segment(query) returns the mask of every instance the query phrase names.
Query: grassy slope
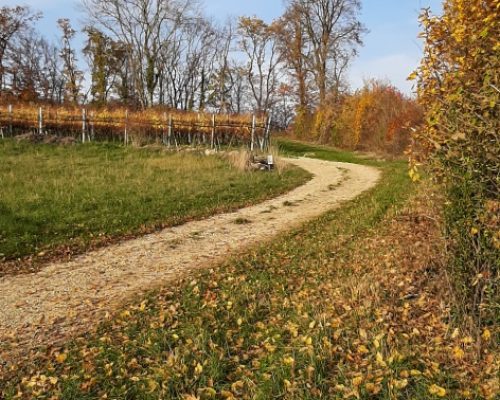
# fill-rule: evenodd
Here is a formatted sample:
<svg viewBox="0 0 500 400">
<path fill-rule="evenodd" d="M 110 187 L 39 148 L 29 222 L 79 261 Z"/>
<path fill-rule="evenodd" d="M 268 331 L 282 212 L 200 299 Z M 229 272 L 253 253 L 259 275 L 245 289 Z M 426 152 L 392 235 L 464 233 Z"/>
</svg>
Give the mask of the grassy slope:
<svg viewBox="0 0 500 400">
<path fill-rule="evenodd" d="M 309 176 L 306 172 L 296 169 L 287 170 L 281 177 L 276 174 L 247 174 L 228 167 L 227 163 L 218 158 L 189 154 L 167 154 L 159 150 L 126 148 L 118 146 L 101 144 L 91 144 L 68 147 L 44 145 L 17 144 L 12 141 L 0 141 L 0 257 L 14 258 L 41 252 L 59 245 L 69 245 L 82 249 L 90 242 L 106 238 L 138 233 L 167 225 L 177 224 L 193 218 L 199 218 L 224 210 L 232 209 L 260 201 L 286 191 L 304 182 Z"/>
<path fill-rule="evenodd" d="M 215 271 L 206 271 L 138 301 L 99 327 L 97 332 L 69 344 L 65 349 L 51 350 L 32 366 L 23 366 L 6 386 L 5 395 L 8 399 L 17 391 L 27 398 L 36 394 L 39 398 L 90 399 L 103 397 L 122 399 L 210 399 L 320 399 L 363 398 L 396 399 L 464 398 L 461 385 L 475 382 L 460 366 L 444 359 L 454 352 L 454 342 L 443 344 L 449 328 L 441 320 L 442 307 L 435 298 L 442 287 L 428 288 L 428 279 L 434 280 L 439 272 L 429 271 L 430 246 L 424 245 L 431 230 L 425 223 L 414 225 L 421 216 L 402 213 L 405 201 L 412 192 L 403 164 L 359 160 L 364 163 L 376 164 L 384 171 L 383 180 L 376 188 L 269 245 L 264 245 L 243 257 L 229 260 Z M 284 142 L 283 148 L 296 156 L 312 150 L 324 159 L 348 159 L 351 155 Z M 482 398 L 478 393 L 471 392 L 471 397 Z M 418 293 L 417 297 L 408 297 L 408 293 Z"/>
</svg>

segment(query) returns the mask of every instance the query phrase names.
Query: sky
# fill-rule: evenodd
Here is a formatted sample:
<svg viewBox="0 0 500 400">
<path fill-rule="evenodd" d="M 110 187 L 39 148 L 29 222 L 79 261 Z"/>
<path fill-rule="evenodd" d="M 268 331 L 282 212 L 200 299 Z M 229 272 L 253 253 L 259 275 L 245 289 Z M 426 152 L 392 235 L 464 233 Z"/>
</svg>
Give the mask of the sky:
<svg viewBox="0 0 500 400">
<path fill-rule="evenodd" d="M 422 46 L 418 38 L 419 28 L 418 20 L 419 10 L 425 7 L 430 7 L 435 13 L 439 13 L 441 9 L 441 0 L 362 0 L 363 8 L 360 18 L 368 30 L 364 38 L 364 45 L 359 51 L 359 55 L 353 63 L 349 72 L 349 81 L 353 89 L 360 87 L 366 79 L 375 78 L 389 81 L 408 95 L 412 93 L 412 83 L 407 81 L 406 77 L 417 67 L 422 54 Z M 56 21 L 60 18 L 70 18 L 75 28 L 81 28 L 84 17 L 78 6 L 79 0 L 0 0 L 0 6 L 27 5 L 44 13 L 44 19 L 38 22 L 38 28 L 49 39 L 56 41 L 58 34 Z M 268 22 L 280 16 L 283 12 L 283 0 L 203 0 L 206 14 L 222 22 L 230 16 L 254 15 Z"/>
</svg>

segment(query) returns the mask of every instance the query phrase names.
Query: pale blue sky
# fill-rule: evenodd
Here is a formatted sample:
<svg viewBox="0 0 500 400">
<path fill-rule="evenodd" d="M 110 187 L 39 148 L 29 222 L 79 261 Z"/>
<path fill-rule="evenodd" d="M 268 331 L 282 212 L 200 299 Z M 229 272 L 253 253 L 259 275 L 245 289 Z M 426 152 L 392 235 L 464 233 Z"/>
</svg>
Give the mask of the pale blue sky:
<svg viewBox="0 0 500 400">
<path fill-rule="evenodd" d="M 417 65 L 421 56 L 421 45 L 417 37 L 419 30 L 418 20 L 419 10 L 424 7 L 429 7 L 438 14 L 440 10 L 441 0 L 364 0 L 361 19 L 370 32 L 364 38 L 365 45 L 360 50 L 359 56 L 353 64 L 349 74 L 351 84 L 353 88 L 359 87 L 365 78 L 372 78 L 388 79 L 395 85 L 407 93 L 411 93 L 411 83 L 407 82 L 406 78 Z M 250 15 L 255 15 L 265 20 L 270 21 L 283 13 L 283 0 L 204 0 L 203 3 L 207 13 L 222 21 L 229 16 Z M 7 5 L 27 4 L 44 13 L 44 19 L 39 22 L 39 29 L 50 39 L 56 40 L 57 36 L 56 20 L 63 17 L 70 18 L 76 27 L 80 27 L 79 22 L 83 19 L 83 15 L 79 12 L 77 0 L 0 0 L 0 6 Z"/>
</svg>

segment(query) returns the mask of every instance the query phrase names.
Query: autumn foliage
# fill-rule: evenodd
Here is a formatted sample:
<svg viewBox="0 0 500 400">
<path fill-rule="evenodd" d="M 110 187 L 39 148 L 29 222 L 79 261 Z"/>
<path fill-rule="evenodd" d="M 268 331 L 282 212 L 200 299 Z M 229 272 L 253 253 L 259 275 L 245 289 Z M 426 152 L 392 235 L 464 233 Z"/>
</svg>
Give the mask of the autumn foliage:
<svg viewBox="0 0 500 400">
<path fill-rule="evenodd" d="M 421 109 L 414 100 L 406 96 L 390 84 L 374 80 L 366 83 L 364 87 L 353 93 L 330 98 L 325 105 L 309 116 L 309 124 L 304 123 L 305 118 L 300 116 L 295 126 L 297 134 L 305 138 L 311 138 L 343 148 L 357 150 L 381 152 L 395 154 L 402 154 L 410 142 L 411 130 L 421 122 L 422 116 Z"/>
<path fill-rule="evenodd" d="M 22 103 L 13 104 L 11 113 L 8 105 L 0 104 L 0 127 L 8 134 L 10 129 L 15 134 L 39 130 L 39 109 L 42 108 L 42 125 L 44 133 L 61 134 L 80 137 L 84 128 L 88 139 L 123 140 L 124 132 L 128 132 L 130 140 L 139 142 L 144 141 L 165 141 L 170 133 L 178 144 L 187 142 L 192 143 L 192 139 L 195 135 L 198 143 L 210 144 L 212 131 L 218 144 L 235 144 L 248 142 L 252 134 L 253 116 L 249 114 L 221 114 L 215 115 L 204 112 L 192 112 L 158 107 L 141 110 L 129 110 L 123 107 L 89 107 L 81 108 L 73 106 L 52 106 L 44 104 Z M 255 119 L 255 135 L 260 136 L 265 135 L 269 120 L 264 115 Z M 85 117 L 85 129 L 83 123 Z"/>
<path fill-rule="evenodd" d="M 446 222 L 450 248 L 454 256 L 449 266 L 461 311 L 474 318 L 475 322 L 488 323 L 499 320 L 499 268 L 498 257 L 500 246 L 499 162 L 500 158 L 500 0 L 445 0 L 442 18 L 434 16 L 427 10 L 420 16 L 424 31 L 422 35 L 425 41 L 425 54 L 420 67 L 411 78 L 417 79 L 419 100 L 425 110 L 426 125 L 419 142 L 432 157 L 436 176 L 440 178 L 447 192 Z"/>
</svg>

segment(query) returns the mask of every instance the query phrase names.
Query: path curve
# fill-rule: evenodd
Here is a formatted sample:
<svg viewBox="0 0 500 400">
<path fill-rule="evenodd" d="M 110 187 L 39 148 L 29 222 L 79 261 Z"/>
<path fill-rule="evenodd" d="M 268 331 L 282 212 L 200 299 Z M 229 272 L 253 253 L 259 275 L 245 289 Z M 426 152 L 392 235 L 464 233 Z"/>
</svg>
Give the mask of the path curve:
<svg viewBox="0 0 500 400">
<path fill-rule="evenodd" d="M 0 363 L 15 349 L 31 349 L 39 345 L 59 342 L 71 336 L 85 331 L 108 312 L 113 310 L 132 296 L 175 280 L 182 273 L 219 262 L 232 253 L 265 240 L 339 206 L 343 202 L 354 198 L 377 183 L 381 172 L 371 167 L 305 158 L 286 160 L 314 174 L 313 178 L 307 183 L 280 197 L 235 212 L 216 215 L 204 220 L 190 222 L 183 225 L 87 253 L 69 262 L 58 262 L 49 265 L 36 274 L 0 277 Z"/>
</svg>

